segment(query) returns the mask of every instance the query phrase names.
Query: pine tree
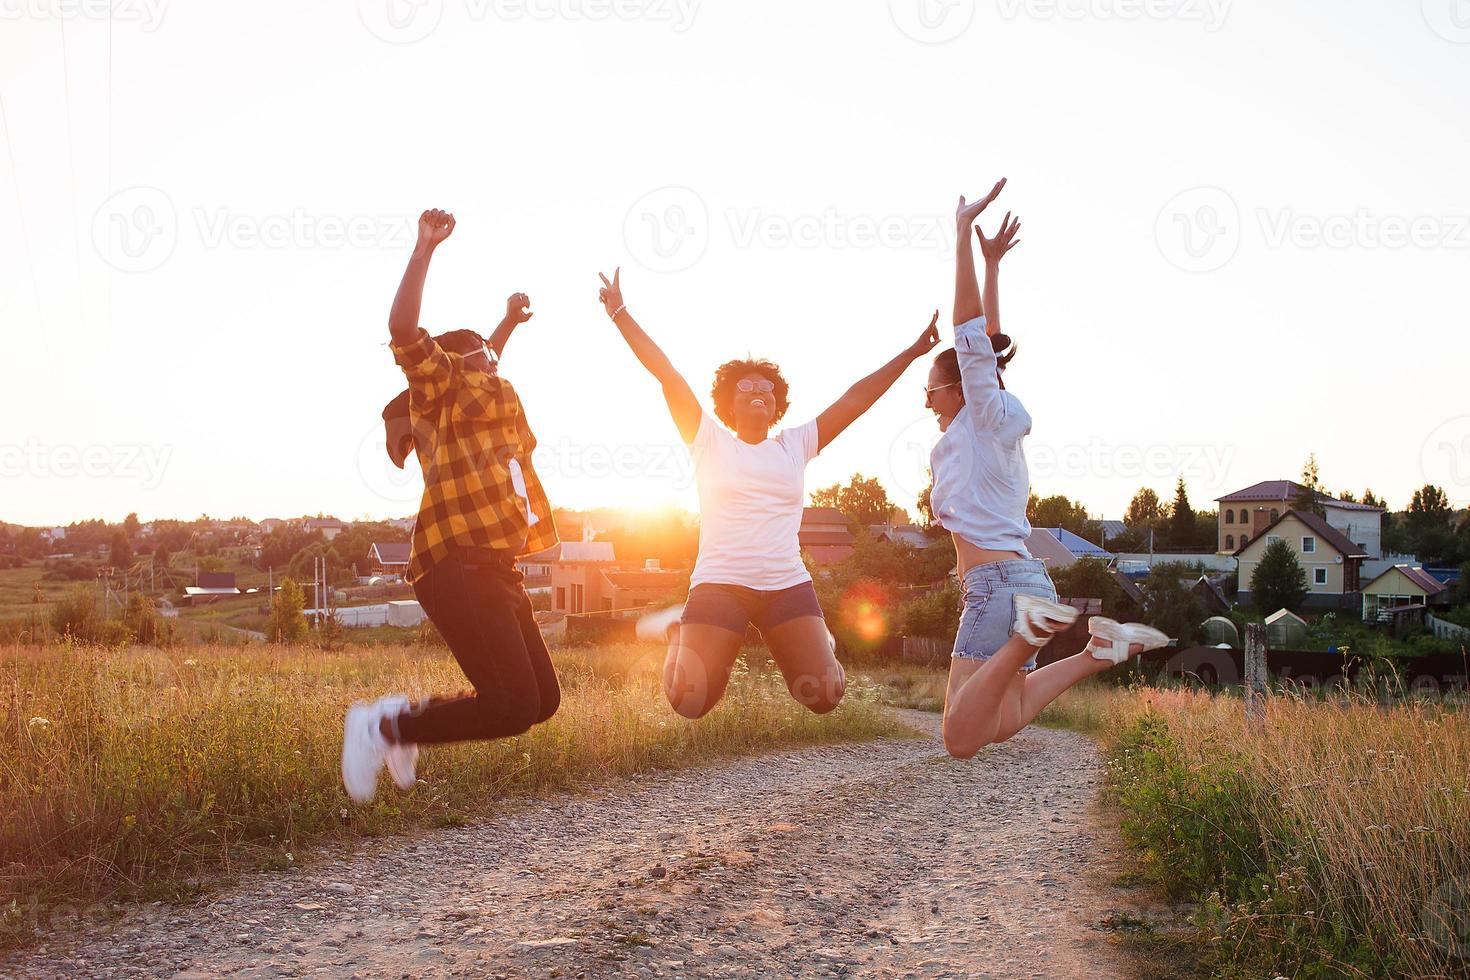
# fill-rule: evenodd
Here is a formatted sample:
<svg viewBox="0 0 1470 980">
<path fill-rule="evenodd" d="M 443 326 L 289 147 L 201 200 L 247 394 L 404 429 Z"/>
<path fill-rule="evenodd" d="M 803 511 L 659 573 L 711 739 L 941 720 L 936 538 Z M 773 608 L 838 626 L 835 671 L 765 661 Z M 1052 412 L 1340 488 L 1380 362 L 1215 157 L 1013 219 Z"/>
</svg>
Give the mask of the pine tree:
<svg viewBox="0 0 1470 980">
<path fill-rule="evenodd" d="M 1307 576 L 1291 547 L 1284 540 L 1278 539 L 1270 542 L 1251 576 L 1251 589 L 1258 609 L 1262 612 L 1268 614 L 1283 608 L 1293 610 L 1300 608 L 1308 593 Z"/>
<path fill-rule="evenodd" d="M 1171 521 L 1172 529 L 1170 537 L 1177 547 L 1189 547 L 1193 542 L 1196 530 L 1196 515 L 1189 500 L 1185 483 L 1181 474 L 1178 479 Z"/>
</svg>

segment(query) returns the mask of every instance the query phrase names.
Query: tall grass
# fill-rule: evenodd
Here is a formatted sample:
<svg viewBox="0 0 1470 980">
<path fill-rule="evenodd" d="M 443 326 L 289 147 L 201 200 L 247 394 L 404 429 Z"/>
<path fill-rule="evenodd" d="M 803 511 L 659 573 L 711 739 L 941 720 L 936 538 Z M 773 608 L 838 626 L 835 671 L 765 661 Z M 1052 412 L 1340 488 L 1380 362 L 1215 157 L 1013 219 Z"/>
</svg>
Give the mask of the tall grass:
<svg viewBox="0 0 1470 980">
<path fill-rule="evenodd" d="M 563 702 L 553 720 L 516 739 L 432 748 L 421 755 L 419 788 L 401 796 L 384 780 L 378 801 L 370 807 L 350 807 L 339 782 L 343 710 L 353 701 L 396 691 L 413 695 L 460 690 L 465 680 L 445 650 L 404 647 L 329 653 L 306 648 L 212 647 L 173 651 L 74 647 L 44 650 L 14 646 L 0 649 L 0 924 L 39 902 L 91 902 L 106 896 L 170 897 L 188 890 L 190 879 L 245 867 L 286 866 L 303 858 L 305 845 L 462 820 L 493 806 L 498 797 L 582 786 L 605 777 L 774 746 L 885 736 L 903 731 L 869 686 L 854 684 L 837 712 L 817 717 L 793 702 L 776 674 L 740 672 L 719 708 L 695 724 L 671 712 L 659 688 L 660 651 L 642 645 L 556 652 Z"/>
<path fill-rule="evenodd" d="M 1123 833 L 1143 854 L 1156 880 L 1176 896 L 1201 902 L 1199 921 L 1211 940 L 1211 964 L 1219 975 L 1318 977 L 1470 977 L 1470 718 L 1452 706 L 1412 701 L 1389 707 L 1363 699 L 1316 700 L 1283 695 L 1271 698 L 1263 724 L 1247 723 L 1239 698 L 1198 691 L 1094 687 L 1068 692 L 1044 716 L 1053 722 L 1100 731 L 1110 748 L 1109 784 L 1124 813 Z"/>
</svg>

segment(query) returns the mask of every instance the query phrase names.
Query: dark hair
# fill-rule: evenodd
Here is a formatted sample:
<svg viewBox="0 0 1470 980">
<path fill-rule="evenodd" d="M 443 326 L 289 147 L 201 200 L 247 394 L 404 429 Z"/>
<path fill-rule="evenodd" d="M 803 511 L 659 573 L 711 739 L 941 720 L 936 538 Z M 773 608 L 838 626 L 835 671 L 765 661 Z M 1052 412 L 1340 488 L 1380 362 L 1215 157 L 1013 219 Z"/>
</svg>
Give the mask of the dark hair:
<svg viewBox="0 0 1470 980">
<path fill-rule="evenodd" d="M 386 448 L 391 461 L 399 468 L 403 468 L 409 454 L 415 449 L 410 412 L 410 391 L 405 389 L 385 406 L 382 413 L 386 431 Z M 475 331 L 464 329 L 448 332 L 431 338 L 444 350 L 458 354 L 475 353 L 486 343 Z"/>
<path fill-rule="evenodd" d="M 758 374 L 772 382 L 774 389 L 775 410 L 771 420 L 773 424 L 784 416 L 789 406 L 788 399 L 789 386 L 776 364 L 767 359 L 746 359 L 725 362 L 717 369 L 711 393 L 717 418 L 732 430 L 736 428 L 734 413 L 734 397 L 738 381 L 748 374 Z"/>
<path fill-rule="evenodd" d="M 956 350 L 951 347 L 937 355 L 934 363 L 939 367 L 941 375 L 946 383 L 957 383 L 962 380 Z M 1017 348 L 1007 334 L 996 334 L 991 337 L 992 348 L 997 357 L 998 370 L 1004 369 L 1015 356 Z M 998 379 L 1001 388 L 1005 388 L 1003 379 Z"/>
</svg>

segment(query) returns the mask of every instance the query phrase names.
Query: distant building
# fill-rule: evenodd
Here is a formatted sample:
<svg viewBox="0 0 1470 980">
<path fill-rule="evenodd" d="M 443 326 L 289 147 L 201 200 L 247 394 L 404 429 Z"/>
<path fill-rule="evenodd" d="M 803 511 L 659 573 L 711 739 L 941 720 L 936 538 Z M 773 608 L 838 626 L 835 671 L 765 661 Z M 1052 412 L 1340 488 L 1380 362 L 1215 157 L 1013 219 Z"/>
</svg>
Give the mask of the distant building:
<svg viewBox="0 0 1470 980">
<path fill-rule="evenodd" d="M 368 555 L 369 575 L 406 575 L 409 563 L 411 548 L 410 542 L 393 543 L 373 542 Z"/>
<path fill-rule="evenodd" d="M 197 585 L 185 587 L 185 596 L 191 605 L 204 605 L 226 596 L 237 596 L 241 594 L 236 585 L 236 577 L 234 572 L 198 572 Z"/>
<path fill-rule="evenodd" d="M 351 526 L 347 523 L 333 518 L 313 518 L 306 521 L 305 526 L 308 532 L 320 532 L 325 540 L 329 542 L 333 540 L 340 534 Z"/>
<path fill-rule="evenodd" d="M 1308 592 L 1306 605 L 1319 608 L 1342 608 L 1355 605 L 1362 586 L 1360 578 L 1361 565 L 1367 556 L 1365 551 L 1322 518 L 1312 513 L 1288 510 L 1271 523 L 1262 527 L 1261 532 L 1234 553 L 1238 563 L 1238 600 L 1243 603 L 1251 602 L 1251 579 L 1267 547 L 1275 540 L 1283 540 L 1290 546 L 1307 575 Z"/>
<path fill-rule="evenodd" d="M 1294 507 L 1298 497 L 1307 491 L 1303 485 L 1289 480 L 1263 481 L 1218 499 L 1218 552 L 1234 554 L 1261 534 L 1265 528 Z M 1324 511 L 1326 523 L 1337 530 L 1369 559 L 1379 559 L 1382 553 L 1382 508 L 1365 504 L 1338 500 L 1323 494 L 1317 500 Z"/>
<path fill-rule="evenodd" d="M 272 533 L 287 524 L 286 520 L 275 518 L 266 518 L 259 522 L 259 526 L 262 531 L 267 534 Z"/>
<path fill-rule="evenodd" d="M 1092 558 L 1104 560 L 1112 560 L 1115 556 L 1096 544 L 1064 528 L 1045 528 L 1064 547 L 1076 558 Z"/>
<path fill-rule="evenodd" d="M 803 512 L 798 538 L 801 551 L 809 555 L 817 565 L 835 564 L 844 560 L 853 553 L 855 539 L 847 519 L 838 509 L 830 507 L 805 507 Z"/>
<path fill-rule="evenodd" d="M 1396 565 L 1381 574 L 1364 586 L 1362 597 L 1362 615 L 1365 622 L 1384 621 L 1391 617 L 1389 610 L 1418 604 L 1425 607 L 1448 605 L 1452 590 L 1449 586 L 1419 567 L 1407 565 Z"/>
<path fill-rule="evenodd" d="M 869 526 L 869 531 L 875 539 L 883 542 L 908 544 L 912 547 L 923 549 L 933 542 L 921 526 L 910 524 L 877 524 Z"/>
</svg>

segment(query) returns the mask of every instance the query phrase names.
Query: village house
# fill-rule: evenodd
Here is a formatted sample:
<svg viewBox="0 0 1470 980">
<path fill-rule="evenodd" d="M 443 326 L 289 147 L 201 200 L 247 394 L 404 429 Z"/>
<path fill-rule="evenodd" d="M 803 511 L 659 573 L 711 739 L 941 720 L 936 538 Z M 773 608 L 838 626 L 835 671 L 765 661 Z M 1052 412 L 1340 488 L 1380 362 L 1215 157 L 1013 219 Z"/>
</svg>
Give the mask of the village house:
<svg viewBox="0 0 1470 980">
<path fill-rule="evenodd" d="M 347 523 L 334 518 L 312 518 L 305 522 L 306 530 L 320 532 L 325 540 L 329 542 L 333 540 L 340 534 L 351 526 Z"/>
<path fill-rule="evenodd" d="M 1367 555 L 1365 550 L 1316 514 L 1288 509 L 1234 552 L 1238 565 L 1238 601 L 1244 604 L 1252 601 L 1251 579 L 1268 546 L 1278 538 L 1289 545 L 1307 576 L 1306 606 L 1321 609 L 1340 609 L 1356 607 L 1361 589 L 1361 566 Z"/>
<path fill-rule="evenodd" d="M 1234 554 L 1260 535 L 1264 528 L 1295 507 L 1296 502 L 1307 488 L 1289 479 L 1262 482 L 1217 499 L 1218 506 L 1218 553 Z M 1382 508 L 1360 503 L 1338 500 L 1323 494 L 1318 497 L 1326 523 L 1339 532 L 1370 560 L 1382 558 Z"/>
<path fill-rule="evenodd" d="M 368 576 L 393 575 L 406 576 L 410 559 L 411 546 L 409 542 L 396 543 L 373 542 L 367 557 L 368 563 Z"/>
<path fill-rule="evenodd" d="M 816 565 L 826 565 L 841 562 L 853 553 L 855 539 L 847 519 L 840 511 L 832 507 L 805 507 L 803 511 L 798 537 L 801 551 L 809 555 Z"/>
<path fill-rule="evenodd" d="M 1391 610 L 1418 607 L 1448 606 L 1453 589 L 1420 567 L 1400 564 L 1389 568 L 1364 586 L 1362 597 L 1362 617 L 1365 622 L 1382 622 L 1392 620 Z"/>
</svg>

